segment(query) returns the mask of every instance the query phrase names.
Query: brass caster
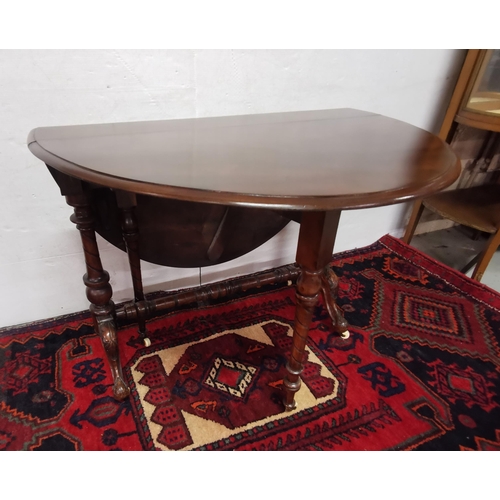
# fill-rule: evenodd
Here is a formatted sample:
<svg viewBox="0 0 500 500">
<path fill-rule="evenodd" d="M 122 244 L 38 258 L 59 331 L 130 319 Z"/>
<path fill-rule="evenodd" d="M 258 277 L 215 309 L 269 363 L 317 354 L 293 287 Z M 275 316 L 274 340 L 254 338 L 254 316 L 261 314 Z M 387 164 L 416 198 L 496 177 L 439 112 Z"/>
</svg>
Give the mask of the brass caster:
<svg viewBox="0 0 500 500">
<path fill-rule="evenodd" d="M 144 346 L 147 347 L 151 346 L 151 340 L 147 337 L 146 336 L 143 340 Z"/>
<path fill-rule="evenodd" d="M 342 339 L 348 339 L 350 337 L 350 333 L 347 329 L 346 331 L 342 332 L 340 335 Z"/>
</svg>

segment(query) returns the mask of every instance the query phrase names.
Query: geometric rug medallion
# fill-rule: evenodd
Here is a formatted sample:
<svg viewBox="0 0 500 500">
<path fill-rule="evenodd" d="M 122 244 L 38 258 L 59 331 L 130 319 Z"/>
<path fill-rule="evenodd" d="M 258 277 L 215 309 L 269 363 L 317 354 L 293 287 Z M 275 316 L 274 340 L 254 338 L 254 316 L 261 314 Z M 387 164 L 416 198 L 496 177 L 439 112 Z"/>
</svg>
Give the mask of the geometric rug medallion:
<svg viewBox="0 0 500 500">
<path fill-rule="evenodd" d="M 370 321 L 370 329 L 391 334 L 395 338 L 405 338 L 427 345 L 488 360 L 496 360 L 500 355 L 500 348 L 494 331 L 484 315 L 486 311 L 481 303 L 470 299 L 467 295 L 441 291 L 442 284 L 433 290 L 414 283 L 388 280 L 380 273 L 372 268 L 361 273 L 373 281 L 376 305 L 373 309 Z"/>
<path fill-rule="evenodd" d="M 153 354 L 142 354 L 129 368 L 133 383 L 134 396 L 138 397 L 145 416 L 143 434 L 150 437 L 150 446 L 162 449 L 200 449 L 217 439 L 230 440 L 240 439 L 270 425 L 283 410 L 280 398 L 280 390 L 286 358 L 277 353 L 275 345 L 288 346 L 292 331 L 290 325 L 279 323 L 275 321 L 267 321 L 260 324 L 214 334 L 197 342 L 183 344 L 175 347 L 153 350 Z M 306 373 L 303 379 L 304 385 L 297 398 L 297 408 L 289 416 L 310 410 L 317 405 L 328 402 L 330 407 L 335 406 L 339 383 L 332 372 L 309 350 Z"/>
</svg>

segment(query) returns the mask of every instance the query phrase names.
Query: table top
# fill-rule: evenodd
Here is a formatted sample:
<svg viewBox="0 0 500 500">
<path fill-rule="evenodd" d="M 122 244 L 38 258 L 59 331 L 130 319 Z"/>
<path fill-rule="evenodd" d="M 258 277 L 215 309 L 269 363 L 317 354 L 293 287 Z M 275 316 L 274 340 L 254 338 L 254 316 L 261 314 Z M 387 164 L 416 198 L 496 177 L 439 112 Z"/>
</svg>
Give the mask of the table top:
<svg viewBox="0 0 500 500">
<path fill-rule="evenodd" d="M 352 109 L 327 110 L 108 124 L 35 128 L 28 136 L 28 145 L 33 154 L 52 167 L 74 177 L 112 188 L 182 200 L 297 210 L 323 210 L 361 208 L 391 204 L 431 194 L 451 184 L 459 175 L 459 160 L 448 145 L 432 134 L 409 124 L 376 114 Z"/>
</svg>

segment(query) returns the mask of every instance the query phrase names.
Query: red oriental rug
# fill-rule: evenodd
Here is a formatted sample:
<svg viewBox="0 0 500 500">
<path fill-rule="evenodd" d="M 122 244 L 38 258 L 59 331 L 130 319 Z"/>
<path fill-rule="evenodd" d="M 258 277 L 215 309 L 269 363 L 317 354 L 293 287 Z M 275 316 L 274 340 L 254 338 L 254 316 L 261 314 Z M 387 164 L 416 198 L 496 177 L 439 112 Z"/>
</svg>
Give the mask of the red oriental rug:
<svg viewBox="0 0 500 500">
<path fill-rule="evenodd" d="M 297 409 L 287 414 L 281 404 L 281 381 L 290 344 L 295 300 L 293 286 L 271 286 L 225 302 L 185 309 L 156 318 L 149 323 L 152 345 L 143 348 L 135 327 L 121 328 L 119 338 L 123 369 L 132 392 L 129 401 L 115 402 L 104 354 L 87 312 L 0 331 L 0 450 L 471 450 L 500 450 L 500 295 L 427 257 L 388 235 L 371 246 L 335 255 L 332 264 L 340 279 L 339 301 L 351 326 L 351 337 L 344 341 L 332 332 L 330 321 L 321 303 L 315 310 Z"/>
</svg>

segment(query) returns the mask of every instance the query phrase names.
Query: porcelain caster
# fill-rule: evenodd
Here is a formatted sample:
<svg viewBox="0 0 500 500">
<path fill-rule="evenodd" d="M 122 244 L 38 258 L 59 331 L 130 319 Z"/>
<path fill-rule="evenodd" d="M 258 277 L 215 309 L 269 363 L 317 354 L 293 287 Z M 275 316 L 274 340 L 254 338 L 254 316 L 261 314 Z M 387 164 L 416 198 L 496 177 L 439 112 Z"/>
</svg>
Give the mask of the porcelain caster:
<svg viewBox="0 0 500 500">
<path fill-rule="evenodd" d="M 340 335 L 342 339 L 348 339 L 350 337 L 350 333 L 347 329 L 346 331 L 342 332 Z"/>
</svg>

